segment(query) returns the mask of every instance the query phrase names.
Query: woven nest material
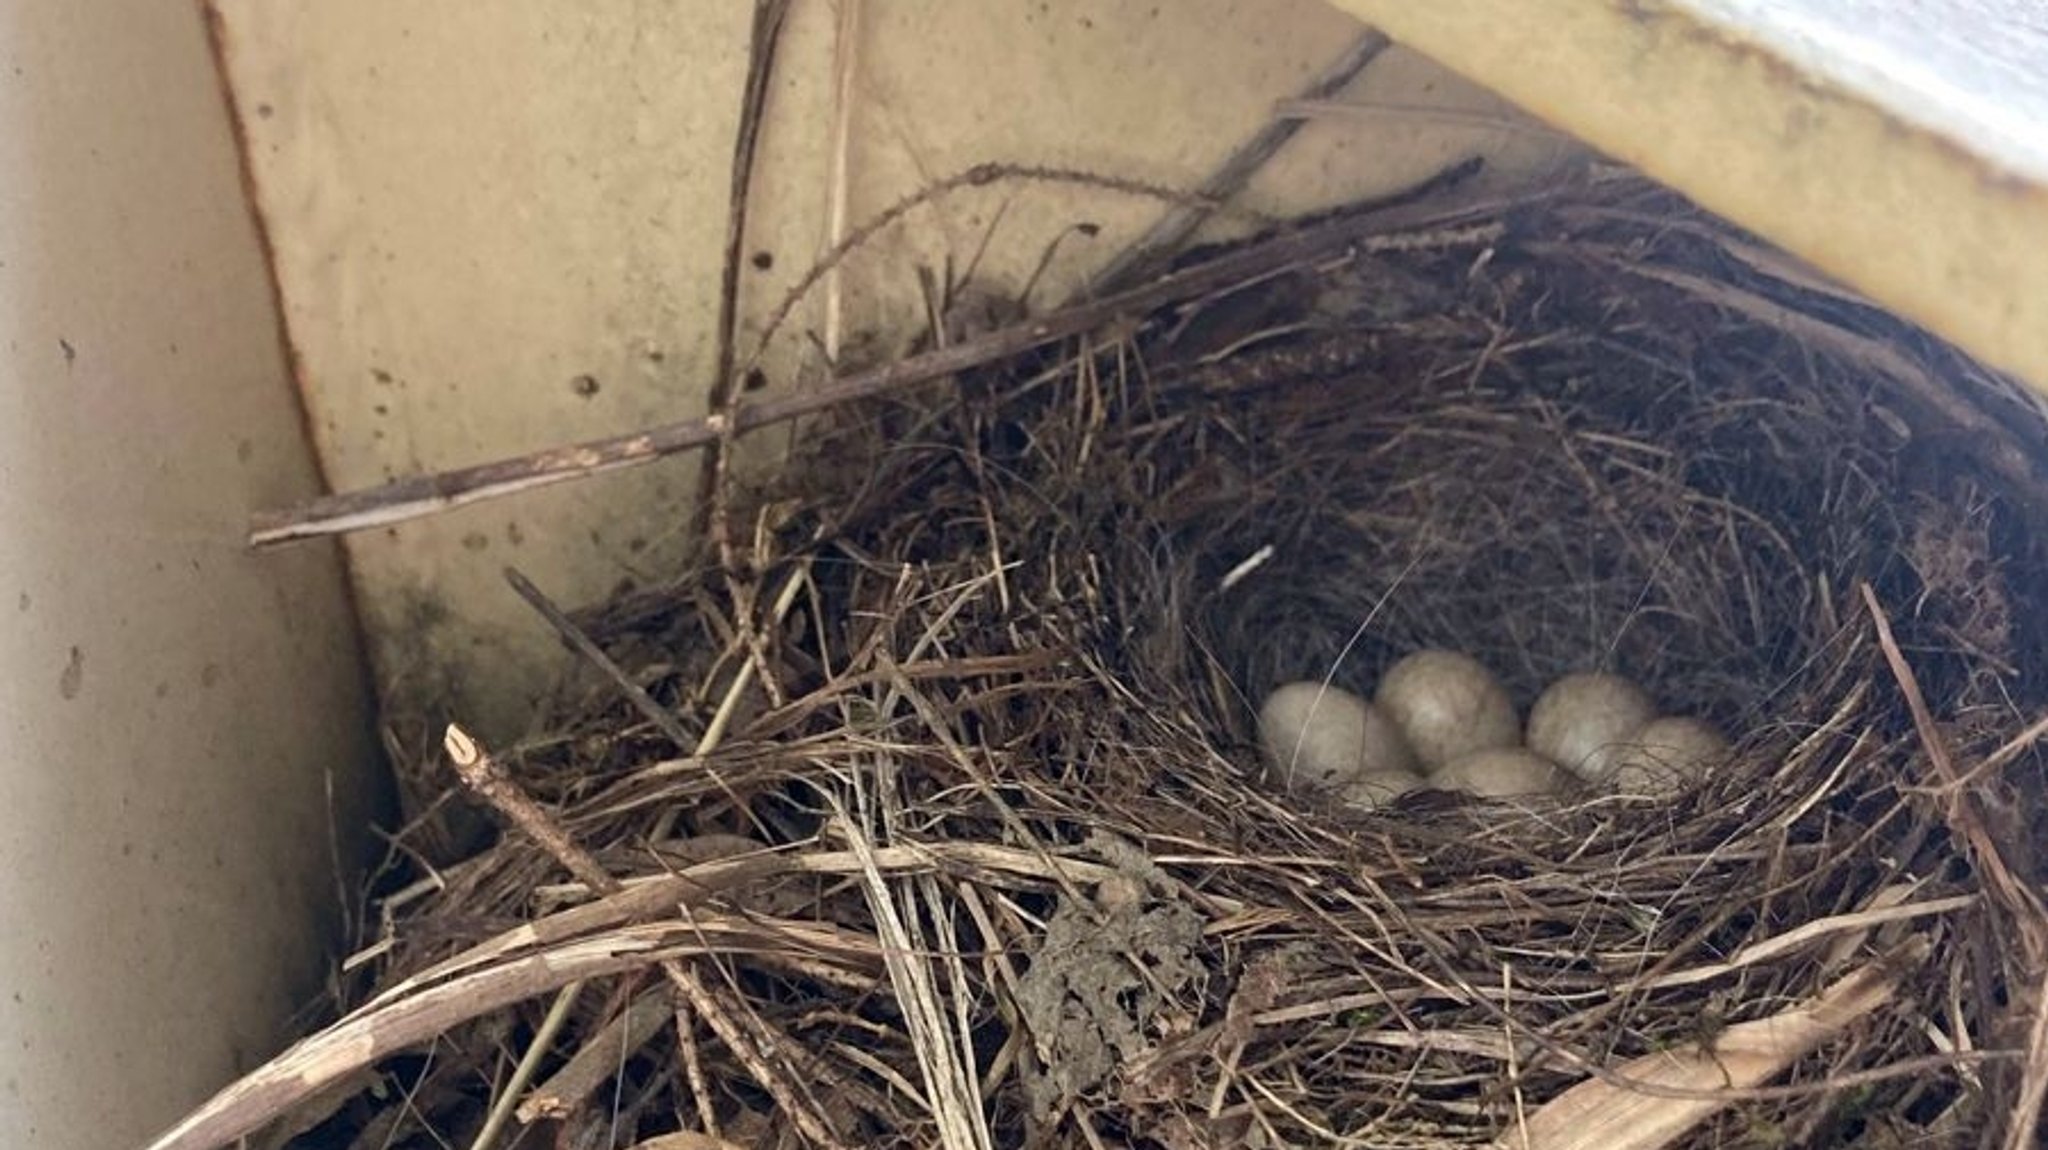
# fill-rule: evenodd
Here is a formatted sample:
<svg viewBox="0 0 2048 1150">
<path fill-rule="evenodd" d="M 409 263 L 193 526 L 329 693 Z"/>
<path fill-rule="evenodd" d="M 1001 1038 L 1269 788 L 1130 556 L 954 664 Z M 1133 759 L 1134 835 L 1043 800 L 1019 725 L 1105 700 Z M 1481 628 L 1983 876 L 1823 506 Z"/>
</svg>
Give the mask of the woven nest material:
<svg viewBox="0 0 2048 1150">
<path fill-rule="evenodd" d="M 592 637 L 689 735 L 683 752 L 588 667 L 545 734 L 499 753 L 513 780 L 627 889 L 598 900 L 531 837 L 510 831 L 391 907 L 375 996 L 337 1026 L 442 1009 L 433 1046 L 377 1063 L 388 1089 L 353 1100 L 324 1128 L 338 1145 L 464 1145 L 507 1090 L 536 1126 L 519 1145 L 622 1145 L 711 1121 L 729 1145 L 1197 1147 L 1371 1145 L 1979 1146 L 2021 1137 L 2048 1075 L 2048 928 L 2035 817 L 2048 799 L 2048 759 L 2033 743 L 2048 687 L 2039 414 L 1956 355 L 1659 193 L 1618 181 L 1530 200 L 1486 224 L 1343 249 L 937 388 L 840 410 L 811 427 L 787 477 L 736 512 L 737 554 L 581 617 Z M 1738 737 L 1735 762 L 1680 798 L 1499 803 L 1425 792 L 1370 813 L 1279 783 L 1257 749 L 1255 703 L 1279 681 L 1323 677 L 1365 692 L 1392 659 L 1425 645 L 1469 652 L 1497 671 L 1521 707 L 1565 671 L 1609 668 L 1646 683 L 1663 709 L 1706 716 Z M 505 1082 L 557 1003 L 527 1088 Z"/>
</svg>

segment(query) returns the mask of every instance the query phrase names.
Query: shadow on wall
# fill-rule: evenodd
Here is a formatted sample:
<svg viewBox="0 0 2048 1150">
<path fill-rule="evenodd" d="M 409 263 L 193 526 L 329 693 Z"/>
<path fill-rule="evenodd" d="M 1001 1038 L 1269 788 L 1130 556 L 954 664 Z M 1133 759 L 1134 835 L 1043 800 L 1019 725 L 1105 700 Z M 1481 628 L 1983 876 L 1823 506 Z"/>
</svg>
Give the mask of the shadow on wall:
<svg viewBox="0 0 2048 1150">
<path fill-rule="evenodd" d="M 276 319 L 197 5 L 131 0 L 0 0 L 0 733 L 0 1035 L 0 1109 L 13 1144 L 68 1150 L 135 1144 L 280 1042 L 282 1021 L 318 990 L 339 895 L 334 828 L 361 828 L 374 756 L 369 703 L 341 564 L 326 546 L 255 557 L 240 542 L 247 512 L 318 487 L 278 343 Z"/>
</svg>

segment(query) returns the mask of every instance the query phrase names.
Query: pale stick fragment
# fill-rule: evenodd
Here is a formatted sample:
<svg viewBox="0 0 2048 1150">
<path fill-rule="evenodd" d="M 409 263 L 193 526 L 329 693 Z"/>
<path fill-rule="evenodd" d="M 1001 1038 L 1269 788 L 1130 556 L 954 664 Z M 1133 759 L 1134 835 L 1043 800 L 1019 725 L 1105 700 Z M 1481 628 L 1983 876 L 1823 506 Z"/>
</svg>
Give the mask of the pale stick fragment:
<svg viewBox="0 0 2048 1150">
<path fill-rule="evenodd" d="M 1867 963 L 1826 988 L 1815 999 L 1769 1017 L 1730 1026 L 1709 1044 L 1693 1042 L 1631 1060 L 1608 1075 L 1579 1084 L 1534 1112 L 1492 1143 L 1501 1150 L 1654 1150 L 1672 1143 L 1719 1110 L 1740 1098 L 1740 1091 L 1763 1084 L 1893 998 L 1903 961 Z M 1665 1089 L 1656 1094 L 1639 1091 L 1633 1084 Z M 1663 1096 L 1665 1092 L 1694 1092 L 1690 1097 Z M 1926 953 L 1923 940 L 1913 953 Z"/>
</svg>

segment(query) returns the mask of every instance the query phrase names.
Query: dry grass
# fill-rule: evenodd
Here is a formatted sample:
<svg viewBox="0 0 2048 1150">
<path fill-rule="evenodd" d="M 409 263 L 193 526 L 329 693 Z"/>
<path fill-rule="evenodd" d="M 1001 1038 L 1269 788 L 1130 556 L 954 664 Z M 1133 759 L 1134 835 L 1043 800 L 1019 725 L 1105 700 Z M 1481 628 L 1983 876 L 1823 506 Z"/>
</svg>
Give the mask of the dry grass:
<svg viewBox="0 0 2048 1150">
<path fill-rule="evenodd" d="M 630 681 L 673 713 L 691 745 L 678 749 L 602 674 L 577 675 L 544 734 L 500 754 L 516 782 L 624 889 L 598 899 L 526 834 L 433 865 L 434 883 L 393 904 L 371 996 L 322 1036 L 385 1087 L 324 1108 L 329 1146 L 465 1146 L 561 986 L 584 981 L 540 1077 L 574 1063 L 519 1145 L 623 1146 L 686 1126 L 737 1145 L 1166 1147 L 1572 1145 L 1577 1115 L 1651 1100 L 1607 1146 L 1656 1126 L 1685 1146 L 2023 1145 L 2048 1073 L 2048 927 L 2032 820 L 2048 797 L 2048 760 L 2034 744 L 2048 684 L 2041 489 L 2025 485 L 2043 426 L 1999 416 L 2011 443 L 1957 447 L 1951 397 L 2004 413 L 2015 400 L 1949 351 L 1826 288 L 1777 277 L 1755 245 L 1632 183 L 1612 182 L 1517 209 L 1499 241 L 1321 262 L 942 387 L 833 414 L 783 487 L 754 498 L 733 571 L 711 566 L 578 618 Z M 1738 764 L 1672 804 L 1610 799 L 1521 809 L 1421 795 L 1369 816 L 1274 787 L 1256 754 L 1250 702 L 1279 680 L 1323 674 L 1364 689 L 1393 657 L 1423 644 L 1465 649 L 1496 667 L 1524 705 L 1560 671 L 1611 667 L 1741 735 Z M 707 997 L 685 1003 L 658 977 L 661 963 L 687 964 Z M 740 1058 L 705 1008 L 761 1045 Z"/>
</svg>

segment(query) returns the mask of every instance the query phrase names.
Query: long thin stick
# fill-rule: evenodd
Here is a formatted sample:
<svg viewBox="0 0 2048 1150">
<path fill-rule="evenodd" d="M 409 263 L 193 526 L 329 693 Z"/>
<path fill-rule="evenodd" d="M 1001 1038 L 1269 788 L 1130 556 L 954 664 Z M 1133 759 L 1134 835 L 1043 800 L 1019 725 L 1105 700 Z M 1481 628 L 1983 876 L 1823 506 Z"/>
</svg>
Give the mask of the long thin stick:
<svg viewBox="0 0 2048 1150">
<path fill-rule="evenodd" d="M 551 1051 L 554 1042 L 586 984 L 580 980 L 561 988 L 542 1023 L 531 1039 L 512 1076 L 498 1093 L 482 1127 L 471 1142 L 470 1150 L 490 1150 L 514 1114 L 519 1099 L 537 1073 L 540 1063 Z M 521 1118 L 522 1125 L 529 1120 Z"/>
<path fill-rule="evenodd" d="M 2015 875 L 1979 809 L 1977 793 L 1962 791 L 1946 795 L 1946 819 L 1961 839 L 1986 887 L 2020 918 L 2022 942 L 2029 952 L 2026 957 L 2037 969 L 2048 962 L 2048 910 L 2040 896 Z M 1961 776 L 1912 669 L 1895 640 L 1888 617 L 1870 584 L 1864 583 L 1858 587 L 1872 616 L 1881 650 L 1899 686 L 1928 759 L 1944 784 L 1956 784 Z"/>
<path fill-rule="evenodd" d="M 646 692 L 593 640 L 543 592 L 515 567 L 508 566 L 503 569 L 504 579 L 542 617 L 564 642 L 608 678 L 627 700 L 680 750 L 688 751 L 695 741 L 674 714 Z"/>
<path fill-rule="evenodd" d="M 444 749 L 462 781 L 567 869 L 577 880 L 596 891 L 613 895 L 624 888 L 592 855 L 568 837 L 567 832 L 508 774 L 503 765 L 461 726 L 450 723 L 444 734 Z"/>
<path fill-rule="evenodd" d="M 1151 228 L 1109 262 L 1095 278 L 1094 292 L 1114 292 L 1143 280 L 1157 270 L 1214 211 L 1210 207 L 1183 203 L 1171 206 Z M 1235 197 L 1258 171 L 1298 133 L 1306 120 L 1297 116 L 1275 116 L 1231 155 L 1196 191 L 1203 200 L 1221 204 Z M 1367 31 L 1301 92 L 1300 100 L 1322 100 L 1335 95 L 1390 45 L 1390 41 L 1378 31 Z"/>
<path fill-rule="evenodd" d="M 677 717 L 642 688 L 579 626 L 549 597 L 514 567 L 506 566 L 503 573 L 509 584 L 573 650 L 609 679 L 625 698 L 681 751 L 689 753 L 694 742 L 696 766 L 719 787 L 736 812 L 746 814 L 748 807 L 717 770 L 703 761 L 706 739 L 693 739 Z M 656 838 L 666 837 L 666 830 Z"/>
<path fill-rule="evenodd" d="M 672 1015 L 668 992 L 656 988 L 629 1001 L 601 1030 L 584 1042 L 566 1062 L 519 1103 L 515 1113 L 522 1124 L 566 1117 L 617 1073 L 622 1053 L 630 1054 L 650 1042 Z"/>
<path fill-rule="evenodd" d="M 734 152 L 729 175 L 728 212 L 722 261 L 714 370 L 708 394 L 708 410 L 716 416 L 727 415 L 737 393 L 735 373 L 741 264 L 750 199 L 750 187 L 776 49 L 790 0 L 757 0 L 749 43 L 750 54 L 734 142 Z M 703 461 L 699 482 L 698 534 L 710 526 L 723 492 L 723 480 L 733 429 L 728 422 Z"/>
<path fill-rule="evenodd" d="M 839 17 L 835 40 L 833 117 L 828 181 L 826 249 L 828 253 L 842 242 L 846 233 L 850 186 L 850 143 L 858 64 L 858 43 L 862 6 L 859 0 L 839 0 Z M 837 364 L 840 351 L 843 301 L 840 269 L 836 263 L 826 272 L 822 339 L 827 362 Z"/>
<path fill-rule="evenodd" d="M 1095 329 L 1116 318 L 1146 314 L 1166 304 L 1204 294 L 1309 257 L 1353 247 L 1362 251 L 1387 251 L 1468 243 L 1497 235 L 1438 233 L 1437 229 L 1480 221 L 1522 200 L 1500 200 L 1454 208 L 1412 201 L 1466 178 L 1477 166 L 1463 163 L 1400 194 L 1396 205 L 1307 227 L 1182 270 L 1129 291 L 1086 302 L 913 357 L 853 373 L 818 388 L 732 406 L 730 413 L 712 415 L 313 499 L 294 508 L 255 514 L 249 542 L 258 547 L 395 525 L 462 506 L 568 481 L 630 468 L 715 442 L 728 419 L 735 435 L 957 373 Z"/>
<path fill-rule="evenodd" d="M 696 1039 L 696 1014 L 687 1002 L 678 1002 L 675 1006 L 673 1018 L 684 1071 L 684 1086 L 689 1091 L 706 1135 L 719 1138 L 721 1129 L 707 1079 L 703 1069 L 701 1052 Z"/>
</svg>

